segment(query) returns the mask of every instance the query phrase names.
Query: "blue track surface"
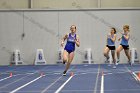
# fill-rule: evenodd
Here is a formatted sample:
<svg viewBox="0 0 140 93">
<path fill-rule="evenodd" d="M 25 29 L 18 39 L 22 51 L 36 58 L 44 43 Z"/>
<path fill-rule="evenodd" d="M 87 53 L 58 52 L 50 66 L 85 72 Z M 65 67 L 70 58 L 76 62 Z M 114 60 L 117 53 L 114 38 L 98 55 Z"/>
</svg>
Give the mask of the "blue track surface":
<svg viewBox="0 0 140 93">
<path fill-rule="evenodd" d="M 84 64 L 82 65 L 72 65 L 69 71 L 66 76 L 62 76 L 62 73 L 65 67 L 64 65 L 57 65 L 37 66 L 4 66 L 0 67 L 0 93 L 9 93 L 14 90 L 16 90 L 17 91 L 12 93 L 54 93 L 65 83 L 66 83 L 63 87 L 61 88 L 59 93 L 140 93 L 140 82 L 136 81 L 136 80 L 130 72 L 130 71 L 135 72 L 137 73 L 140 69 L 140 65 L 138 64 L 131 67 L 129 65 L 125 64 L 121 64 L 117 66 L 117 69 L 114 69 L 106 64 L 97 65 L 93 64 L 89 65 Z M 10 77 L 9 76 L 10 72 L 12 72 L 14 76 Z M 101 85 L 103 84 L 103 92 L 101 92 Z M 104 78 L 104 82 L 102 83 L 102 78 L 101 80 L 103 74 Z M 69 75 L 72 72 L 74 72 L 74 76 Z M 70 78 L 71 77 L 72 77 L 67 83 L 65 82 Z M 45 76 L 41 76 L 41 72 L 43 75 Z M 32 82 L 30 82 L 34 80 L 36 81 Z M 39 78 L 39 79 L 36 78 L 40 77 Z"/>
</svg>

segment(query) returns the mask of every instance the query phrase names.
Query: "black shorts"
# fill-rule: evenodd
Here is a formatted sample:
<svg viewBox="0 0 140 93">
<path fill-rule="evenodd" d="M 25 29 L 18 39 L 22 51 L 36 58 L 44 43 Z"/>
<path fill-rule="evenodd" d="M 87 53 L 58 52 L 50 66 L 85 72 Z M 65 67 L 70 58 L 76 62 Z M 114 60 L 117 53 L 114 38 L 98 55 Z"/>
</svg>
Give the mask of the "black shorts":
<svg viewBox="0 0 140 93">
<path fill-rule="evenodd" d="M 129 49 L 129 45 L 124 45 L 120 44 L 123 48 L 124 50 L 128 50 Z"/>
<path fill-rule="evenodd" d="M 107 47 L 111 50 L 115 50 L 116 48 L 117 47 L 113 46 L 106 45 L 106 47 Z"/>
</svg>

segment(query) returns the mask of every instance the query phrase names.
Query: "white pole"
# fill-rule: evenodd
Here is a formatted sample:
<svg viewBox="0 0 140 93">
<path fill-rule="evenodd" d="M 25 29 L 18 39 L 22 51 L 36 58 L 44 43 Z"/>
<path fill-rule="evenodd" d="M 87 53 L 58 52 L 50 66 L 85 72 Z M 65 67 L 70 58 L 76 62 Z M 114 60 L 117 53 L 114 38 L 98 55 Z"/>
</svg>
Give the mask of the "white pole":
<svg viewBox="0 0 140 93">
<path fill-rule="evenodd" d="M 112 63 L 112 55 L 110 50 L 109 55 L 110 58 L 109 59 L 109 67 Z"/>
<path fill-rule="evenodd" d="M 132 65 L 134 63 L 135 59 L 135 50 L 137 49 L 133 48 L 132 47 L 131 53 L 131 57 Z"/>
<path fill-rule="evenodd" d="M 88 54 L 88 63 L 91 64 L 91 49 L 89 49 L 91 48 L 87 49 L 87 54 L 88 52 L 87 56 Z"/>
</svg>

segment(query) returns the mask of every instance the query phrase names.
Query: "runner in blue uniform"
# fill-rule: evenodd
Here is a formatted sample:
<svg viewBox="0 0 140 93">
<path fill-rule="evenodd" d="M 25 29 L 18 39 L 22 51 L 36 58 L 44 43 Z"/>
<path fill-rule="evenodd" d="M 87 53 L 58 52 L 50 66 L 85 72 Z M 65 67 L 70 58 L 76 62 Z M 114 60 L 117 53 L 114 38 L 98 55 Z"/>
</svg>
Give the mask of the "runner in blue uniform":
<svg viewBox="0 0 140 93">
<path fill-rule="evenodd" d="M 129 46 L 128 42 L 130 37 L 130 33 L 128 32 L 130 32 L 129 27 L 129 25 L 124 25 L 123 28 L 124 32 L 120 33 L 122 34 L 122 37 L 117 40 L 120 41 L 121 39 L 121 42 L 118 48 L 117 49 L 117 65 L 119 63 L 120 59 L 120 53 L 124 48 L 124 51 L 128 59 L 128 62 L 131 66 L 132 64 L 131 63 L 131 59 L 129 50 Z"/>
<path fill-rule="evenodd" d="M 116 29 L 115 28 L 111 28 L 111 32 L 107 35 L 107 44 L 104 50 L 104 55 L 106 58 L 106 62 L 108 62 L 109 56 L 109 51 L 111 50 L 112 57 L 114 65 L 113 64 L 113 68 L 116 68 L 115 64 L 116 66 L 115 52 L 116 46 L 115 48 L 116 34 Z"/>
<path fill-rule="evenodd" d="M 74 25 L 73 24 L 70 28 L 71 32 L 66 34 L 63 38 L 61 44 L 62 48 L 64 45 L 64 41 L 67 40 L 67 42 L 64 49 L 63 56 L 63 64 L 67 63 L 66 66 L 66 67 L 63 73 L 63 76 L 66 76 L 66 72 L 67 72 L 74 57 L 75 45 L 78 47 L 80 46 L 79 36 L 76 34 L 76 26 Z"/>
</svg>

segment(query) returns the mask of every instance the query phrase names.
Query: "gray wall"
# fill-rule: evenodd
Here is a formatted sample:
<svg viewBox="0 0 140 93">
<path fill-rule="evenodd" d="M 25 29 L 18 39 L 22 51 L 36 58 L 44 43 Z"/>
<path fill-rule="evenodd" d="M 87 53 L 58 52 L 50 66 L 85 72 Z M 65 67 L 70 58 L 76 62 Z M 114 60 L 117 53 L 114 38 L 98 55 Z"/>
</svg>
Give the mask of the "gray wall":
<svg viewBox="0 0 140 93">
<path fill-rule="evenodd" d="M 139 36 L 140 32 L 139 33 L 140 25 L 140 11 L 138 10 L 101 10 L 79 11 L 29 11 L 25 11 L 21 10 L 23 11 L 1 11 L 0 14 L 0 63 L 1 65 L 5 65 L 9 64 L 11 56 L 11 52 L 12 52 L 16 49 L 20 49 L 24 62 L 28 64 L 33 64 L 35 57 L 36 49 L 41 48 L 44 50 L 45 57 L 47 61 L 48 64 L 52 64 L 56 63 L 58 49 L 61 48 L 60 45 L 60 37 L 69 32 L 69 29 L 72 24 L 75 24 L 77 27 L 77 34 L 79 34 L 81 42 L 81 44 L 80 48 L 77 48 L 75 54 L 75 58 L 73 63 L 76 64 L 82 63 L 83 57 L 83 53 L 86 48 L 91 48 L 93 53 L 93 58 L 96 64 L 97 63 L 103 63 L 104 61 L 103 50 L 106 44 L 106 35 L 110 31 L 110 27 L 108 26 L 113 26 L 122 31 L 122 27 L 125 23 L 126 24 L 130 25 L 131 34 L 130 47 L 134 47 L 139 48 L 138 46 L 140 46 L 139 42 L 140 42 Z M 126 57 L 124 57 L 124 53 L 122 53 L 121 59 L 122 63 L 127 61 Z M 22 33 L 25 33 L 25 37 L 22 39 L 21 37 Z M 116 46 L 118 46 L 120 42 L 116 41 Z M 140 49 L 138 49 L 138 53 L 140 54 Z M 118 38 L 120 36 L 119 32 L 118 34 Z"/>
<path fill-rule="evenodd" d="M 7 6 L 7 5 L 14 9 L 28 9 L 31 5 L 31 8 L 38 9 L 38 8 L 45 9 L 49 9 L 47 8 L 52 9 L 78 9 L 74 6 L 77 5 L 84 9 L 91 8 L 117 8 L 124 7 L 122 8 L 130 7 L 134 7 L 132 8 L 136 7 L 134 8 L 140 7 L 140 0 L 0 0 L 0 8 L 3 9 L 10 9 Z"/>
</svg>

